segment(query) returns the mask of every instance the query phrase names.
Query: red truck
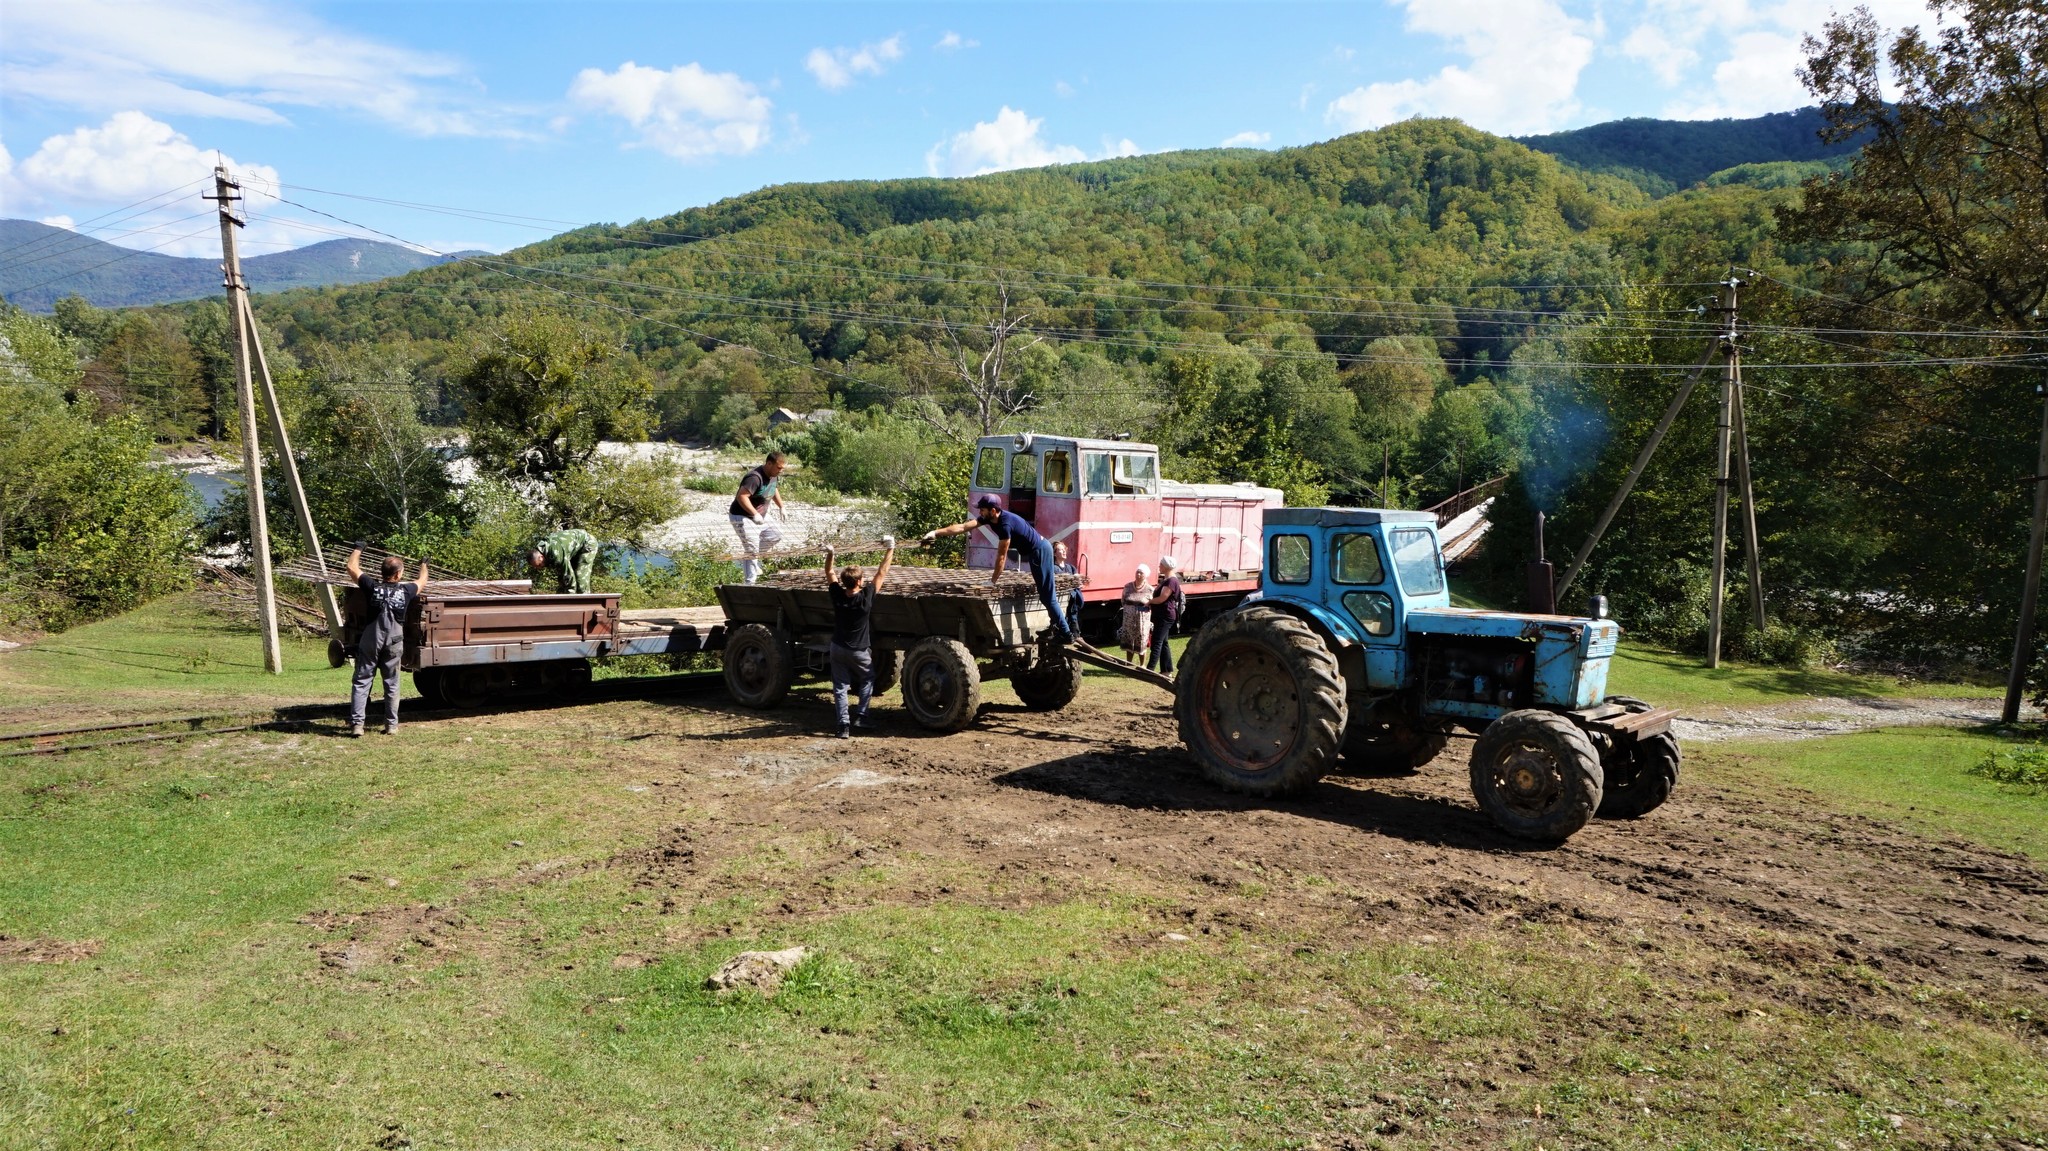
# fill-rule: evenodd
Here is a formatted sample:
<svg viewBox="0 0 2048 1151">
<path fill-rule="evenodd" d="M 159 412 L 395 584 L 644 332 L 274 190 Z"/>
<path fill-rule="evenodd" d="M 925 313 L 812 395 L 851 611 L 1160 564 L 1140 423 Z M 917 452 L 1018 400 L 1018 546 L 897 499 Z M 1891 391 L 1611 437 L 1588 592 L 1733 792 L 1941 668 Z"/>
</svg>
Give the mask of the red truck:
<svg viewBox="0 0 2048 1151">
<path fill-rule="evenodd" d="M 1281 491 L 1250 484 L 1190 484 L 1161 477 L 1157 446 L 1127 441 L 1023 434 L 979 439 L 970 478 L 969 506 L 983 494 L 994 494 L 1050 541 L 1064 543 L 1083 580 L 1084 626 L 1098 635 L 1115 617 L 1123 587 L 1141 562 L 1156 571 L 1160 556 L 1172 555 L 1179 564 L 1192 626 L 1213 612 L 1229 609 L 1258 588 L 1263 556 L 1262 519 L 1264 509 L 1284 505 Z M 992 568 L 996 548 L 993 536 L 984 528 L 969 533 L 966 562 L 970 568 Z"/>
</svg>

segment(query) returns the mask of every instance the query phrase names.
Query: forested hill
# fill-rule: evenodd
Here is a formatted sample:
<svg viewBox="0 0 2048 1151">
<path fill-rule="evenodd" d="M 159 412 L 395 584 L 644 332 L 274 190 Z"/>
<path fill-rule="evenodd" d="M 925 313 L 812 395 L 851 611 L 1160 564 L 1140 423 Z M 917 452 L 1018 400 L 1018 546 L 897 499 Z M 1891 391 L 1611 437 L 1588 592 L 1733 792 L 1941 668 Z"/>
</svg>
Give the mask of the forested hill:
<svg viewBox="0 0 2048 1151">
<path fill-rule="evenodd" d="M 1818 134 L 1825 123 L 1818 108 L 1808 108 L 1752 118 L 1693 121 L 1629 118 L 1546 135 L 1517 137 L 1518 142 L 1591 170 L 1624 175 L 1658 194 L 1691 186 L 1720 171 L 1753 164 L 1796 162 L 1812 164 L 1845 158 L 1860 146 L 1860 142 L 1824 143 Z"/>
<path fill-rule="evenodd" d="M 22 219 L 0 220 L 0 295 L 16 306 L 34 312 L 49 312 L 56 299 L 75 294 L 100 307 L 119 307 L 169 302 L 215 295 L 221 291 L 219 258 L 175 257 L 117 246 L 76 232 Z M 287 251 L 244 256 L 244 272 L 256 291 L 369 282 L 430 266 L 445 259 L 375 240 L 337 239 Z"/>
</svg>

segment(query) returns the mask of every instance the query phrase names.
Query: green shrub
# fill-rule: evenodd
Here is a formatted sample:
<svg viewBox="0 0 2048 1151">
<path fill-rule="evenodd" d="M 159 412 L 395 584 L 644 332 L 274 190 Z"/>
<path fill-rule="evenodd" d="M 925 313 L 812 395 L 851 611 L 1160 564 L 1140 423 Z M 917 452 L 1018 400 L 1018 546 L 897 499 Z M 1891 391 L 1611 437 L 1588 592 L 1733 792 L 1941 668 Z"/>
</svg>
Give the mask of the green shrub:
<svg viewBox="0 0 2048 1151">
<path fill-rule="evenodd" d="M 2048 747 L 2035 745 L 2018 747 L 1991 753 L 1968 771 L 1972 774 L 2001 783 L 2018 786 L 2030 791 L 2048 791 Z"/>
</svg>

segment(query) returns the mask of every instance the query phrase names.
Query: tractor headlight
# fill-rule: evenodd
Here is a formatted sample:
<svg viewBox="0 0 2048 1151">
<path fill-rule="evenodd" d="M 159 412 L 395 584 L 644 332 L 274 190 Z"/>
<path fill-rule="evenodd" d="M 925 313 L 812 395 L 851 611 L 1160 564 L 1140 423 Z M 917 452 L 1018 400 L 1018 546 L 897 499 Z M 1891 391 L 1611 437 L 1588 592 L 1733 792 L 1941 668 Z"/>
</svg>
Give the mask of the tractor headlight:
<svg viewBox="0 0 2048 1151">
<path fill-rule="evenodd" d="M 1588 606 L 1588 613 L 1590 617 L 1599 620 L 1606 620 L 1609 616 L 1609 606 L 1606 596 L 1596 594 L 1590 598 Z"/>
</svg>

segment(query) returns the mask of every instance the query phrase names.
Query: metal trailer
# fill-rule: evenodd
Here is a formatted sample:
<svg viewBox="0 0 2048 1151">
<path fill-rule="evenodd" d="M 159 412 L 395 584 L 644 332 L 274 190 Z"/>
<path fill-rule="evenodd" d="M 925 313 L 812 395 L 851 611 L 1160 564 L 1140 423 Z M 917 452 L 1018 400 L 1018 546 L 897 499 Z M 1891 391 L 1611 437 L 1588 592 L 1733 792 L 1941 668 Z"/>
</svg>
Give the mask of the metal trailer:
<svg viewBox="0 0 2048 1151">
<path fill-rule="evenodd" d="M 893 595 L 886 588 L 875 595 L 870 622 L 876 695 L 901 682 L 905 706 L 916 723 L 932 731 L 953 732 L 971 726 L 979 707 L 982 683 L 1007 678 L 1026 707 L 1039 711 L 1061 710 L 1077 696 L 1083 669 L 1051 641 L 1050 615 L 1034 594 L 993 598 L 929 593 Z M 825 674 L 833 620 L 828 590 L 821 579 L 816 587 L 784 588 L 759 585 L 723 585 L 717 589 L 726 620 L 722 667 L 729 692 L 738 703 L 755 708 L 777 707 L 799 675 Z"/>
<path fill-rule="evenodd" d="M 462 708 L 478 707 L 500 698 L 571 694 L 590 683 L 591 661 L 603 657 L 630 655 L 672 655 L 719 651 L 725 642 L 725 619 L 717 608 L 620 611 L 618 593 L 520 594 L 517 583 L 492 584 L 487 590 L 472 582 L 439 587 L 431 580 L 408 614 L 401 668 L 412 672 L 416 688 L 427 701 Z M 343 598 L 343 650 L 352 649 L 367 618 L 366 596 L 352 587 Z"/>
</svg>

